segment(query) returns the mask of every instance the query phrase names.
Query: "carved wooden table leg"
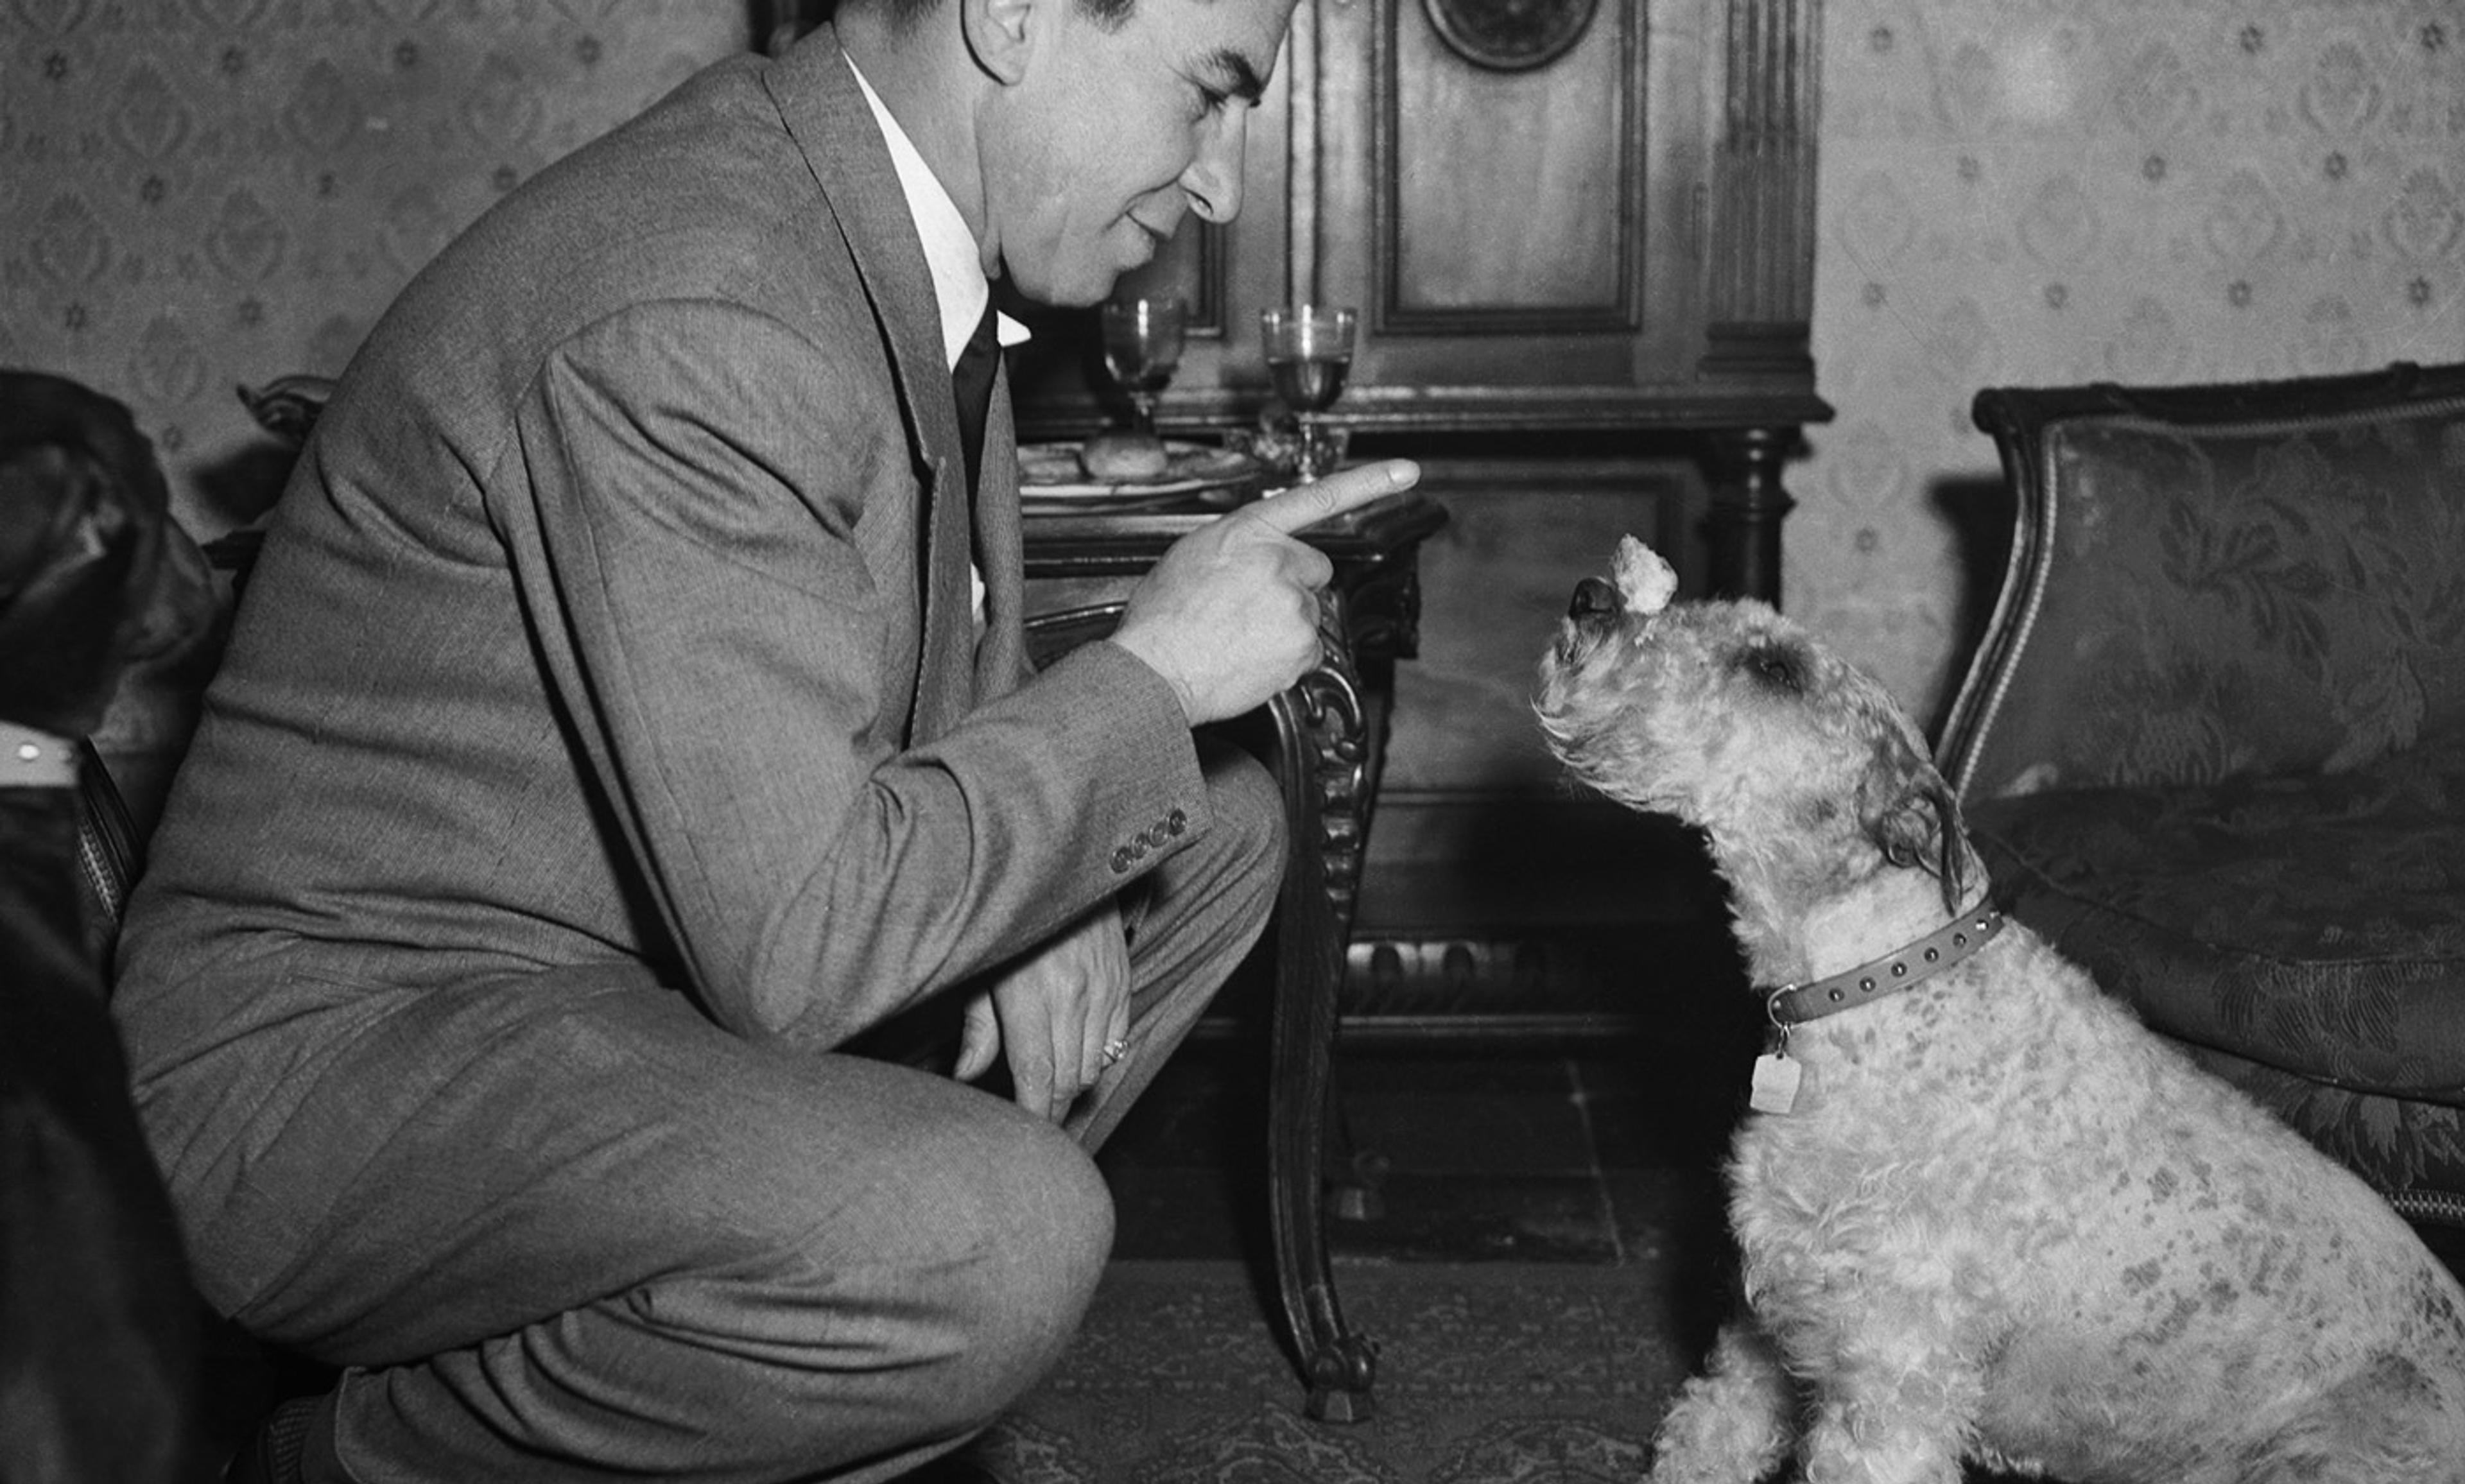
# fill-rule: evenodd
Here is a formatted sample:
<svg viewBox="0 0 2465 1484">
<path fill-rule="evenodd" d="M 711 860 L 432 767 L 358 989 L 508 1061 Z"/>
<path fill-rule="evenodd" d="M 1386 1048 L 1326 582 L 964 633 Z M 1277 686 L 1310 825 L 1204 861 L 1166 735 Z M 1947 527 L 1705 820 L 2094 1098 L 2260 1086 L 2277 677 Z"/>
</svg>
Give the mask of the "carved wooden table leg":
<svg viewBox="0 0 2465 1484">
<path fill-rule="evenodd" d="M 1326 1165 L 1338 1004 L 1397 662 L 1417 653 L 1418 548 L 1448 519 L 1442 506 L 1408 491 L 1320 523 L 1302 534 L 1336 565 L 1321 609 L 1321 664 L 1266 707 L 1276 734 L 1270 759 L 1284 795 L 1291 856 L 1273 927 L 1277 956 L 1271 1011 L 1268 1122 L 1270 1219 L 1286 1335 L 1306 1384 L 1308 1415 L 1332 1422 L 1369 1416 L 1376 1346 L 1345 1323 L 1336 1296 L 1325 1235 Z M 1028 641 L 1039 666 L 1111 631 L 1122 609 L 1119 594 L 1179 539 L 1220 516 L 1211 511 L 1045 516 L 1027 520 L 1025 560 L 1032 591 Z"/>
<path fill-rule="evenodd" d="M 1269 702 L 1277 732 L 1277 769 L 1292 832 L 1290 861 L 1278 907 L 1277 987 L 1272 1011 L 1273 1066 L 1269 1096 L 1269 1179 L 1277 1277 L 1287 1323 L 1307 1389 L 1306 1413 L 1317 1420 L 1360 1421 L 1370 1415 L 1376 1347 L 1346 1325 L 1336 1295 L 1324 1232 L 1324 1160 L 1339 989 L 1361 864 L 1368 751 L 1366 720 L 1344 629 L 1343 599 L 1330 593 L 1325 613 L 1324 659 L 1291 689 Z"/>
</svg>

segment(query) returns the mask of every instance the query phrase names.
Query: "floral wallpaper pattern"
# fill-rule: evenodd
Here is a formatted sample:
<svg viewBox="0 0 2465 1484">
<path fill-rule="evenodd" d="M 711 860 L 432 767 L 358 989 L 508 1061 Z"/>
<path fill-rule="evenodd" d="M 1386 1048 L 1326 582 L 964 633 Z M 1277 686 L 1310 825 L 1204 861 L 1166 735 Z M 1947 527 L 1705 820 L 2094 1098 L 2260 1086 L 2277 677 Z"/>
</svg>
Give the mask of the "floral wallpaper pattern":
<svg viewBox="0 0 2465 1484">
<path fill-rule="evenodd" d="M 244 454 L 260 441 L 233 389 L 295 371 L 337 372 L 378 315 L 417 269 L 497 196 L 568 149 L 622 120 L 713 57 L 747 45 L 748 9 L 739 0 L 0 0 L 0 362 L 73 375 L 129 403 L 172 474 L 180 518 L 202 540 L 255 515 L 272 493 Z"/>
<path fill-rule="evenodd" d="M 1969 398 L 1985 385 L 2236 380 L 2367 369 L 2391 360 L 2465 361 L 2465 4 L 2442 0 L 1832 0 L 1826 5 L 1814 347 L 1820 388 L 1839 416 L 1810 433 L 1811 458 L 1790 470 L 1788 603 L 1877 674 L 1924 720 L 1940 716 L 2001 572 L 1966 577 L 1961 509 L 2000 476 L 1992 443 L 1968 421 Z"/>
<path fill-rule="evenodd" d="M 1996 475 L 1992 445 L 1967 422 L 1968 398 L 1986 384 L 2232 379 L 2362 368 L 2393 359 L 2465 360 L 2465 5 L 2456 0 L 1832 0 L 1826 5 L 1815 349 L 1822 391 L 1839 411 L 1791 471 L 1787 601 L 1880 676 L 1923 719 L 1938 715 L 1992 589 L 1962 515 Z M 496 195 L 747 38 L 746 8 L 733 0 L 0 0 L 0 362 L 62 370 L 127 399 L 165 454 L 189 525 L 205 538 L 255 514 L 265 496 L 243 476 L 258 440 L 230 388 L 295 370 L 335 370 L 409 275 Z"/>
</svg>

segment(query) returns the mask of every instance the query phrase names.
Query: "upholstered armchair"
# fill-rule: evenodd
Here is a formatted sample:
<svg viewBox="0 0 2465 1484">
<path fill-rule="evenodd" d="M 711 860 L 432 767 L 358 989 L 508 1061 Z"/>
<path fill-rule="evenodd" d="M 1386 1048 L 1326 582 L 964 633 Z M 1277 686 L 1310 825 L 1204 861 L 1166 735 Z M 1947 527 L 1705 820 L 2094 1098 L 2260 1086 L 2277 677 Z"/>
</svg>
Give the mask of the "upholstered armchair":
<svg viewBox="0 0 2465 1484">
<path fill-rule="evenodd" d="M 2360 1173 L 2428 1233 L 2465 1235 L 2465 367 L 2401 365 L 2368 375 L 2204 388 L 1989 389 L 1975 399 L 1974 420 L 1996 439 L 2017 513 L 2006 586 L 1946 723 L 1939 757 L 2007 905 L 2189 1052 Z"/>
</svg>

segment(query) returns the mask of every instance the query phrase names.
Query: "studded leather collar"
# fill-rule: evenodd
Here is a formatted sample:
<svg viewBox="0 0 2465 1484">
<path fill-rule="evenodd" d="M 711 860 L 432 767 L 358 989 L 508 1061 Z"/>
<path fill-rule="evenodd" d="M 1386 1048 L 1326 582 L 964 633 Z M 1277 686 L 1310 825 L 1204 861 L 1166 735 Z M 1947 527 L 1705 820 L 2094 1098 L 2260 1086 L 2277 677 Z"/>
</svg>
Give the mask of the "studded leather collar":
<svg viewBox="0 0 2465 1484">
<path fill-rule="evenodd" d="M 1804 985 L 1787 985 L 1765 992 L 1770 1022 L 1782 1030 L 1847 1010 L 1908 988 L 1971 956 L 1999 933 L 2006 919 L 1993 906 L 1982 903 L 1936 932 L 1887 956 L 1832 976 Z"/>
</svg>

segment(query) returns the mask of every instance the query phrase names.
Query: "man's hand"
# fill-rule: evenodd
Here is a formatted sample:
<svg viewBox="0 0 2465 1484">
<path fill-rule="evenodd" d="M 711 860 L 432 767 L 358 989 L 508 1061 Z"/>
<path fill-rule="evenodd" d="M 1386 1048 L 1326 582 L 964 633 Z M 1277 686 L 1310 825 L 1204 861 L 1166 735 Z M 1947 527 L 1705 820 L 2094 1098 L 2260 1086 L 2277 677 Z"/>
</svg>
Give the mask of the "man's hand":
<svg viewBox="0 0 2465 1484">
<path fill-rule="evenodd" d="M 1057 1121 L 1108 1067 L 1103 1049 L 1128 1037 L 1131 978 L 1127 946 L 1118 911 L 1108 904 L 1024 958 L 999 976 L 991 989 L 975 997 L 966 1008 L 955 1076 L 970 1082 L 989 1069 L 997 1052 L 1006 1049 L 1017 1104 L 1033 1114 Z"/>
<path fill-rule="evenodd" d="M 1294 536 L 1311 524 L 1412 486 L 1420 473 L 1409 460 L 1391 460 L 1328 476 L 1241 507 L 1195 530 L 1173 544 L 1132 591 L 1113 639 L 1172 684 L 1191 725 L 1242 714 L 1292 684 L 1320 659 L 1318 594 L 1333 574 L 1329 559 Z"/>
</svg>

